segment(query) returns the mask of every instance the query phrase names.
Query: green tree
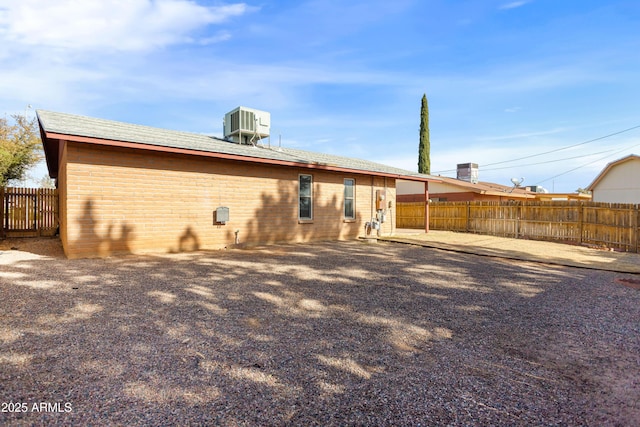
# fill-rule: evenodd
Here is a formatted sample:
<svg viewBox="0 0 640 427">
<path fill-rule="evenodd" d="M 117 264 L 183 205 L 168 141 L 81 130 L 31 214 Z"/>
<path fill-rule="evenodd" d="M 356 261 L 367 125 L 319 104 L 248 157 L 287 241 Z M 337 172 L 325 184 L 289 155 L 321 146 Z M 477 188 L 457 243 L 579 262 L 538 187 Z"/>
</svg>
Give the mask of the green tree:
<svg viewBox="0 0 640 427">
<path fill-rule="evenodd" d="M 11 122 L 6 118 L 0 118 L 0 186 L 6 186 L 10 180 L 19 180 L 24 178 L 27 171 L 44 157 L 36 119 L 29 120 L 25 115 L 17 114 L 12 116 Z"/>
<path fill-rule="evenodd" d="M 56 188 L 55 181 L 48 174 L 41 177 L 41 178 L 38 182 L 38 187 L 41 188 L 52 189 Z"/>
<path fill-rule="evenodd" d="M 424 94 L 422 98 L 421 109 L 420 137 L 419 148 L 418 171 L 419 173 L 430 174 L 430 147 L 429 124 L 429 117 L 428 104 L 426 94 Z"/>
<path fill-rule="evenodd" d="M 577 189 L 576 192 L 580 194 L 591 194 L 591 191 L 588 190 L 581 187 Z"/>
</svg>

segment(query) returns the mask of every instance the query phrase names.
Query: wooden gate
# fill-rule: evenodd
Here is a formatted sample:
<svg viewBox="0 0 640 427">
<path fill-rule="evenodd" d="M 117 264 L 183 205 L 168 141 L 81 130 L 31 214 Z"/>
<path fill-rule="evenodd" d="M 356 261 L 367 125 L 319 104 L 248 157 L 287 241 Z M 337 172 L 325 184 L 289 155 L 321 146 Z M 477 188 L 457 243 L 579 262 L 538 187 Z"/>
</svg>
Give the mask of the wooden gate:
<svg viewBox="0 0 640 427">
<path fill-rule="evenodd" d="M 54 236 L 58 227 L 58 189 L 28 188 L 0 188 L 0 199 L 2 203 L 0 207 L 0 218 L 2 218 L 2 231 L 0 237 L 27 237 Z"/>
</svg>

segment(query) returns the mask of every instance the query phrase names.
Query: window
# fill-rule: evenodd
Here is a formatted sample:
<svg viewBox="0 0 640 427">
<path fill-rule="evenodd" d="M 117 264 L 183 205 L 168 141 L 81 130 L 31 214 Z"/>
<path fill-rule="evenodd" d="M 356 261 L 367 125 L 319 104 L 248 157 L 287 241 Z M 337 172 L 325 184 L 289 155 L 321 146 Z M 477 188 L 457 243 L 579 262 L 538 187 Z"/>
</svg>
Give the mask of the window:
<svg viewBox="0 0 640 427">
<path fill-rule="evenodd" d="M 344 179 L 344 219 L 355 219 L 355 179 Z"/>
<path fill-rule="evenodd" d="M 304 220 L 312 220 L 312 175 L 299 175 L 299 219 Z"/>
</svg>

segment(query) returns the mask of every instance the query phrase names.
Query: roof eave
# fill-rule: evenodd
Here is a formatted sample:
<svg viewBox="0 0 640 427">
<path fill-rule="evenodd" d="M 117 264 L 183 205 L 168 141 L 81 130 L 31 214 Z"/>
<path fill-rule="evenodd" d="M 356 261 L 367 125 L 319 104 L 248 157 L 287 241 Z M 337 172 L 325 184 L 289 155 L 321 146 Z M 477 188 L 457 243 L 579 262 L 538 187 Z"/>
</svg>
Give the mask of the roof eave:
<svg viewBox="0 0 640 427">
<path fill-rule="evenodd" d="M 611 168 L 615 166 L 630 160 L 636 159 L 640 159 L 640 156 L 633 154 L 626 156 L 617 160 L 611 162 L 606 165 L 603 169 L 596 177 L 589 186 L 585 187 L 589 191 L 593 191 L 594 187 L 601 181 Z"/>
<path fill-rule="evenodd" d="M 37 116 L 42 144 L 43 144 L 43 150 L 45 154 L 45 159 L 49 176 L 54 179 L 56 179 L 58 175 L 59 157 L 59 146 L 60 140 L 52 140 L 48 138 L 43 125 L 39 116 Z"/>
</svg>

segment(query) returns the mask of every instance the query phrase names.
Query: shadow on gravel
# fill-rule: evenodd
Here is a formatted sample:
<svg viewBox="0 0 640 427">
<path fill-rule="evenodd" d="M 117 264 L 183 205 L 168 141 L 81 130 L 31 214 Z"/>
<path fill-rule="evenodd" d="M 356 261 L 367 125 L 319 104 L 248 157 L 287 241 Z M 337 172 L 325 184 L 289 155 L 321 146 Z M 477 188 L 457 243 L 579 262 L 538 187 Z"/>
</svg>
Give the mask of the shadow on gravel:
<svg viewBox="0 0 640 427">
<path fill-rule="evenodd" d="M 614 283 L 615 274 L 504 261 L 401 245 L 346 242 L 308 245 L 283 245 L 244 250 L 71 261 L 35 256 L 0 268 L 3 299 L 0 303 L 0 375 L 2 402 L 26 402 L 30 411 L 19 413 L 0 413 L 0 424 L 121 424 L 322 425 L 511 424 L 633 424 L 638 420 L 640 332 L 640 292 Z M 36 402 L 56 404 L 49 413 L 30 410 Z"/>
</svg>

